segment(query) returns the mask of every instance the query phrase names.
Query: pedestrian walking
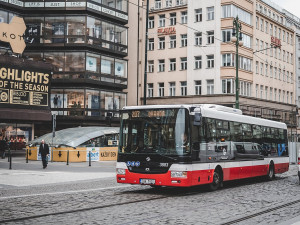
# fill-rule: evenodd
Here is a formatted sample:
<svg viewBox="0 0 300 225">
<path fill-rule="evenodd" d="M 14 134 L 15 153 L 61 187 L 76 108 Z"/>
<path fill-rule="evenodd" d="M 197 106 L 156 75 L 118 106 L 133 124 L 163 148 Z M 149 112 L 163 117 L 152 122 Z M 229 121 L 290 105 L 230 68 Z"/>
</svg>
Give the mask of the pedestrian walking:
<svg viewBox="0 0 300 225">
<path fill-rule="evenodd" d="M 47 145 L 43 139 L 41 142 L 41 144 L 39 148 L 39 154 L 41 154 L 42 161 L 43 165 L 43 169 L 45 169 L 47 166 L 47 158 L 49 154 L 49 148 L 48 143 Z"/>
<path fill-rule="evenodd" d="M 2 136 L 0 136 L 0 154 L 2 158 L 2 160 L 5 156 L 5 150 L 7 149 L 7 145 L 6 142 Z"/>
</svg>

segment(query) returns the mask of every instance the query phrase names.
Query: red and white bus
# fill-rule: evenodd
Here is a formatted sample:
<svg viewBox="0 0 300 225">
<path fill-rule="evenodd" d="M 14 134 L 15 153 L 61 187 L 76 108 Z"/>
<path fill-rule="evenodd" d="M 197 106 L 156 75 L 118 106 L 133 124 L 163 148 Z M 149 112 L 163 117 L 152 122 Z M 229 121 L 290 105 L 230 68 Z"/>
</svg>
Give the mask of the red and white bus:
<svg viewBox="0 0 300 225">
<path fill-rule="evenodd" d="M 218 189 L 226 181 L 261 176 L 266 176 L 269 180 L 273 179 L 276 173 L 282 173 L 288 171 L 289 167 L 287 128 L 286 124 L 274 121 L 242 115 L 241 110 L 217 105 L 204 104 L 200 105 L 155 105 L 128 107 L 124 107 L 121 113 L 120 142 L 117 164 L 117 183 L 144 184 L 154 186 L 172 186 L 185 187 L 206 184 L 213 190 Z"/>
</svg>

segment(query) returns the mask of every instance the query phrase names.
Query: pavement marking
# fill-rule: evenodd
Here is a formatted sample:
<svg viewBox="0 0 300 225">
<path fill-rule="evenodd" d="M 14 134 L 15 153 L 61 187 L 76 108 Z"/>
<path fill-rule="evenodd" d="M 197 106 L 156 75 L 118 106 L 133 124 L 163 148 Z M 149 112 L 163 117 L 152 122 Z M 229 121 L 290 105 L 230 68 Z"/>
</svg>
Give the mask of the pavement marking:
<svg viewBox="0 0 300 225">
<path fill-rule="evenodd" d="M 80 193 L 93 191 L 106 190 L 115 189 L 119 189 L 129 187 L 133 185 L 123 185 L 121 186 L 116 186 L 104 188 L 89 189 L 81 190 L 68 191 L 62 192 L 52 192 L 37 194 L 22 195 L 16 196 L 0 197 L 0 200 L 9 199 L 19 198 L 26 197 L 33 197 L 37 196 L 52 195 L 69 194 L 76 193 Z"/>
</svg>

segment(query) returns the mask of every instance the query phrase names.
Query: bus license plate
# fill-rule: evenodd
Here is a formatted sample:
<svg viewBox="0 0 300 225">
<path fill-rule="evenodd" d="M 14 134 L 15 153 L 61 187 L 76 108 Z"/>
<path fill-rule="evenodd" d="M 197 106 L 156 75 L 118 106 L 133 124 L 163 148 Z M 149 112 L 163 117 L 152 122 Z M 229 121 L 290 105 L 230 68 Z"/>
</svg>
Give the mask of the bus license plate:
<svg viewBox="0 0 300 225">
<path fill-rule="evenodd" d="M 140 184 L 153 185 L 155 184 L 155 180 L 153 179 L 140 179 Z"/>
</svg>

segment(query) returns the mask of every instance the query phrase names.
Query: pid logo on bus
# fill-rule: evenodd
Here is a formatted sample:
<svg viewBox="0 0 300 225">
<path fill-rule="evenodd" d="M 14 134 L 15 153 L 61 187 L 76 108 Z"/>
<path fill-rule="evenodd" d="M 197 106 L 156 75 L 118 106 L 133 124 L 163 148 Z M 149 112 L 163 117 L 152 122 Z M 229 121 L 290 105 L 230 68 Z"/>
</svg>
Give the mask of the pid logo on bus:
<svg viewBox="0 0 300 225">
<path fill-rule="evenodd" d="M 126 165 L 129 167 L 131 167 L 129 166 L 135 167 L 133 166 L 138 167 L 140 166 L 140 162 L 138 161 L 134 162 L 136 161 L 127 161 Z"/>
</svg>

